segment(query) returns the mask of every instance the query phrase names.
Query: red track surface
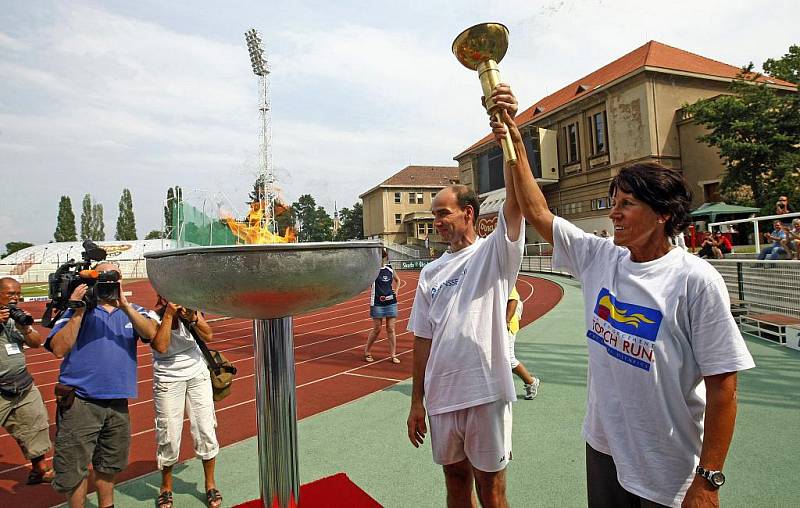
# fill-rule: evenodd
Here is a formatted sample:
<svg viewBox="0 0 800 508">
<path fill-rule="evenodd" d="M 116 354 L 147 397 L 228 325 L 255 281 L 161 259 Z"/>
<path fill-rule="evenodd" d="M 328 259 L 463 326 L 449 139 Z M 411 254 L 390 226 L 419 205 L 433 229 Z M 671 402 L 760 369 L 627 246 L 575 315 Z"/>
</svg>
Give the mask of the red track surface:
<svg viewBox="0 0 800 508">
<path fill-rule="evenodd" d="M 400 272 L 402 280 L 398 297 L 397 352 L 403 363 L 396 365 L 388 361 L 388 346 L 383 332 L 372 352 L 377 361 L 369 364 L 363 362 L 363 347 L 372 324 L 368 311 L 368 294 L 364 293 L 350 300 L 316 312 L 295 317 L 294 328 L 298 418 L 304 418 L 357 399 L 406 379 L 411 375 L 413 337 L 406 329 L 419 272 Z M 239 370 L 231 396 L 217 404 L 218 436 L 221 447 L 255 436 L 256 432 L 252 322 L 240 318 L 213 322 L 214 347 L 224 352 Z M 154 410 L 152 400 L 152 360 L 149 346 L 140 343 L 138 375 L 139 398 L 129 404 L 132 436 L 129 467 L 117 478 L 122 481 L 155 471 Z M 27 486 L 25 482 L 29 467 L 12 437 L 0 427 L 0 506 L 20 506 L 23 498 L 26 508 L 48 507 L 64 501 L 49 485 Z M 521 275 L 517 286 L 524 303 L 523 326 L 549 311 L 561 298 L 562 290 L 557 284 L 541 279 Z M 57 380 L 60 361 L 44 349 L 26 351 L 27 364 L 45 401 L 51 423 L 51 439 L 55 433 L 55 405 L 53 386 Z M 133 292 L 130 300 L 148 308 L 155 303 L 155 293 L 147 281 L 127 282 L 124 290 Z M 193 457 L 191 438 L 186 424 L 182 440 L 181 461 Z M 44 303 L 29 303 L 22 306 L 36 317 L 41 315 Z M 536 298 L 529 299 L 535 289 Z"/>
</svg>

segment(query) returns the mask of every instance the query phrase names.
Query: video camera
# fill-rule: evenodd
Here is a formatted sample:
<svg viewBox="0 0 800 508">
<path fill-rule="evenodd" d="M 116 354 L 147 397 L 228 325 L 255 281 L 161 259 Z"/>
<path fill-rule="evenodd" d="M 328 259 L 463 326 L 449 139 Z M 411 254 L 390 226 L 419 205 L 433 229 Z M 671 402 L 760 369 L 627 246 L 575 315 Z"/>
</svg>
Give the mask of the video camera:
<svg viewBox="0 0 800 508">
<path fill-rule="evenodd" d="M 86 284 L 88 288 L 83 299 L 85 306 L 90 309 L 96 307 L 98 300 L 116 300 L 120 298 L 120 274 L 116 271 L 99 272 L 90 268 L 93 261 L 98 262 L 106 259 L 106 251 L 89 240 L 85 240 L 82 245 L 84 249 L 81 261 L 70 260 L 58 267 L 56 271 L 48 276 L 50 302 L 48 303 L 42 318 L 42 325 L 51 328 L 63 312 L 70 307 L 70 297 L 75 289 L 82 284 Z"/>
</svg>

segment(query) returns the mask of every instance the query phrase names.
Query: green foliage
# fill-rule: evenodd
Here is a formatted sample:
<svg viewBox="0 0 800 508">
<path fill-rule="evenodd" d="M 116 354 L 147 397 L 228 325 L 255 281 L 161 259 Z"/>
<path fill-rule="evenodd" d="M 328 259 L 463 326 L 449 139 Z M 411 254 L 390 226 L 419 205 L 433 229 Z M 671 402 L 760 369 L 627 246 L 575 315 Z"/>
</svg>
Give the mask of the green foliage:
<svg viewBox="0 0 800 508">
<path fill-rule="evenodd" d="M 180 186 L 168 188 L 164 212 L 165 238 L 170 238 L 174 239 L 173 230 L 174 232 L 174 211 L 179 207 L 183 200 L 182 197 L 182 190 Z"/>
<path fill-rule="evenodd" d="M 133 209 L 132 198 L 129 189 L 124 188 L 119 203 L 119 213 L 117 221 L 115 239 L 118 240 L 128 241 L 137 239 L 135 220 Z"/>
<path fill-rule="evenodd" d="M 152 230 L 145 236 L 144 240 L 159 239 L 164 238 L 164 234 L 162 231 L 158 230 Z"/>
<path fill-rule="evenodd" d="M 793 45 L 789 47 L 789 52 L 779 59 L 767 59 L 762 66 L 767 75 L 796 84 L 800 84 L 800 46 Z"/>
<path fill-rule="evenodd" d="M 76 241 L 77 237 L 75 218 L 72 208 L 71 201 L 68 196 L 61 196 L 59 204 L 56 229 L 54 235 L 54 240 L 57 242 Z"/>
<path fill-rule="evenodd" d="M 3 257 L 8 256 L 16 252 L 26 248 L 35 245 L 27 242 L 9 242 L 5 244 L 6 248 L 6 251 Z"/>
<path fill-rule="evenodd" d="M 276 216 L 275 218 L 279 235 L 284 235 L 287 227 L 296 228 L 297 219 L 295 209 L 293 206 L 282 204 L 276 204 Z"/>
<path fill-rule="evenodd" d="M 94 241 L 105 241 L 103 210 L 103 205 L 99 203 L 94 203 L 92 207 L 91 236 Z"/>
<path fill-rule="evenodd" d="M 299 197 L 297 201 L 291 205 L 300 227 L 298 233 L 298 241 L 303 242 L 331 241 L 332 237 L 332 232 L 333 222 L 331 218 L 322 206 L 317 206 L 313 196 L 306 194 Z"/>
<path fill-rule="evenodd" d="M 796 92 L 779 91 L 755 80 L 760 76 L 753 73 L 751 63 L 731 85 L 731 94 L 697 102 L 686 107 L 696 122 L 708 128 L 709 132 L 697 139 L 718 149 L 727 169 L 721 183 L 721 192 L 726 199 L 737 204 L 747 204 L 746 200 L 736 198 L 750 195 L 755 206 L 761 207 L 765 214 L 774 214 L 774 205 L 778 195 L 788 195 L 791 203 L 800 203 L 800 174 L 796 147 L 800 142 L 800 95 Z"/>
<path fill-rule="evenodd" d="M 90 194 L 87 193 L 84 197 L 82 203 L 80 235 L 81 240 L 92 240 L 92 202 Z"/>
<path fill-rule="evenodd" d="M 267 196 L 265 191 L 266 187 L 266 180 L 265 175 L 262 174 L 258 176 L 253 185 L 253 189 L 250 193 L 248 197 L 249 199 L 248 203 L 253 203 L 267 201 L 268 196 Z"/>
<path fill-rule="evenodd" d="M 342 241 L 357 239 L 363 239 L 364 235 L 363 230 L 363 205 L 358 202 L 354 204 L 352 209 L 344 208 L 339 212 L 340 223 L 340 227 L 333 240 Z"/>
</svg>

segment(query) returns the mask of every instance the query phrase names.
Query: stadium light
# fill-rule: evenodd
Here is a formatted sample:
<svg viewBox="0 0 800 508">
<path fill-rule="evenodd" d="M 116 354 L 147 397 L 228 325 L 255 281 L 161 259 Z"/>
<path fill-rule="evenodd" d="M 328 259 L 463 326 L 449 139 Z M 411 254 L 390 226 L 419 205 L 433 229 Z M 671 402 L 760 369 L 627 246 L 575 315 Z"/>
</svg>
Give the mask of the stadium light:
<svg viewBox="0 0 800 508">
<path fill-rule="evenodd" d="M 262 42 L 259 34 L 255 29 L 251 29 L 245 32 L 245 36 L 248 48 L 251 63 L 254 74 L 258 76 L 264 76 L 269 73 L 266 62 L 264 59 L 264 51 L 261 42 Z"/>
</svg>

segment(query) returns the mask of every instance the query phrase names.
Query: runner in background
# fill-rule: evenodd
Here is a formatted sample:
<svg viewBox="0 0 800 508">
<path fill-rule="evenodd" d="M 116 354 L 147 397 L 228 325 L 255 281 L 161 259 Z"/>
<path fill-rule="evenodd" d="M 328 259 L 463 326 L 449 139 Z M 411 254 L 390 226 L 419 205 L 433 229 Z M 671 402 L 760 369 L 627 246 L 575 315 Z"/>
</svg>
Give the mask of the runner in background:
<svg viewBox="0 0 800 508">
<path fill-rule="evenodd" d="M 369 362 L 375 361 L 369 351 L 379 335 L 384 319 L 386 324 L 386 329 L 389 346 L 391 362 L 398 365 L 400 361 L 396 356 L 396 343 L 395 324 L 397 316 L 397 299 L 396 292 L 399 287 L 400 279 L 388 261 L 388 251 L 385 247 L 382 252 L 382 265 L 372 286 L 370 301 L 370 315 L 373 320 L 373 328 L 369 334 L 365 348 L 364 361 Z"/>
<path fill-rule="evenodd" d="M 531 400 L 537 396 L 540 383 L 540 379 L 535 377 L 526 369 L 525 365 L 516 358 L 515 353 L 515 339 L 520 327 L 520 319 L 522 315 L 523 305 L 516 287 L 513 287 L 508 299 L 506 317 L 508 332 L 508 342 L 510 361 L 512 372 L 524 382 L 525 394 L 524 399 Z"/>
</svg>

